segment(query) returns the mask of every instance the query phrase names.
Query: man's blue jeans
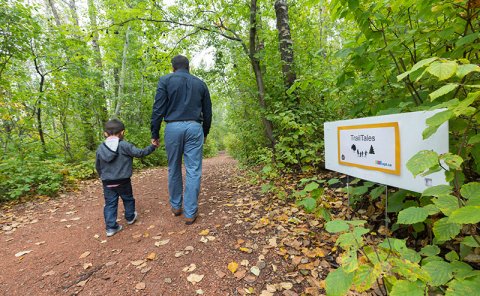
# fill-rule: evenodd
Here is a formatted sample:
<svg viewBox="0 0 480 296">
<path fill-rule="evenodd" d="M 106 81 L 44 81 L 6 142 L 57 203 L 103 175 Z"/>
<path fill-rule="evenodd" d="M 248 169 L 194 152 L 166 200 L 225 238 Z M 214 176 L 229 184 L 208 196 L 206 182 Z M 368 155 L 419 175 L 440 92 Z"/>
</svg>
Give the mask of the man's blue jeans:
<svg viewBox="0 0 480 296">
<path fill-rule="evenodd" d="M 204 138 L 202 124 L 194 121 L 179 121 L 177 122 L 169 122 L 165 129 L 164 138 L 168 161 L 168 185 L 171 207 L 177 210 L 182 208 L 182 200 L 183 202 L 183 213 L 186 218 L 193 218 L 197 214 L 198 206 L 198 197 L 200 190 L 202 167 L 202 159 Z M 182 162 L 183 155 L 186 171 L 185 186 L 185 190 L 183 193 Z"/>
<path fill-rule="evenodd" d="M 103 186 L 105 203 L 104 210 L 104 217 L 106 226 L 106 230 L 113 230 L 118 228 L 117 219 L 118 201 L 121 196 L 125 210 L 125 218 L 128 222 L 133 219 L 135 215 L 135 200 L 133 196 L 131 181 L 127 182 L 116 187 L 111 187 Z"/>
</svg>

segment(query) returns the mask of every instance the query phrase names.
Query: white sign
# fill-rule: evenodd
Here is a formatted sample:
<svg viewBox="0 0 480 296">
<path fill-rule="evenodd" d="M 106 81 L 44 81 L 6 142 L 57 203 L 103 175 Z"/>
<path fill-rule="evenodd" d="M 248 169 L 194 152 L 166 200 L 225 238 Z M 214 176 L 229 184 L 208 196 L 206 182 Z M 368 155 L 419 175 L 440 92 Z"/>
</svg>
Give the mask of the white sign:
<svg viewBox="0 0 480 296">
<path fill-rule="evenodd" d="M 325 152 L 325 168 L 352 176 L 379 183 L 422 193 L 427 187 L 446 184 L 445 175 L 443 171 L 432 174 L 424 177 L 420 176 L 414 177 L 406 167 L 407 161 L 418 152 L 422 150 L 433 150 L 440 154 L 448 153 L 448 122 L 442 125 L 435 134 L 423 141 L 422 133 L 426 126 L 426 119 L 443 110 L 434 110 L 363 118 L 324 123 Z"/>
</svg>

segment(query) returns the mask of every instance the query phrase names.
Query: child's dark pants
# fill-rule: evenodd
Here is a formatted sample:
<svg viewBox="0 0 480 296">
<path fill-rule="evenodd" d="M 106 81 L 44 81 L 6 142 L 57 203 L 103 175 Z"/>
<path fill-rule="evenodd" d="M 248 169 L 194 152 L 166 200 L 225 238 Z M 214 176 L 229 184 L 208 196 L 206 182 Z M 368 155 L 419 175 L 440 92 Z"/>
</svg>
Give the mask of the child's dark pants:
<svg viewBox="0 0 480 296">
<path fill-rule="evenodd" d="M 107 231 L 108 230 L 118 229 L 117 219 L 118 201 L 119 197 L 123 198 L 122 199 L 125 211 L 125 220 L 130 221 L 134 218 L 135 206 L 135 200 L 133 196 L 132 186 L 130 180 L 126 181 L 128 182 L 123 183 L 118 186 L 114 187 L 108 187 L 105 185 L 103 186 L 105 202 L 104 211 L 104 217 Z"/>
</svg>

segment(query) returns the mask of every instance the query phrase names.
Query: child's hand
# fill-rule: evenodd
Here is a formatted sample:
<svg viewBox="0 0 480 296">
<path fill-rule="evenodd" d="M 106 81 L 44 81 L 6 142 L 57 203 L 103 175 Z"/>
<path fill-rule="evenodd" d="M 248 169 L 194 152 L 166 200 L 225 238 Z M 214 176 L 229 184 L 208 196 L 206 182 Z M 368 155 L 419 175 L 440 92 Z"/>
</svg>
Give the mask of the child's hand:
<svg viewBox="0 0 480 296">
<path fill-rule="evenodd" d="M 151 143 L 154 147 L 155 145 L 156 150 L 159 146 L 159 140 L 157 139 L 151 139 Z"/>
</svg>

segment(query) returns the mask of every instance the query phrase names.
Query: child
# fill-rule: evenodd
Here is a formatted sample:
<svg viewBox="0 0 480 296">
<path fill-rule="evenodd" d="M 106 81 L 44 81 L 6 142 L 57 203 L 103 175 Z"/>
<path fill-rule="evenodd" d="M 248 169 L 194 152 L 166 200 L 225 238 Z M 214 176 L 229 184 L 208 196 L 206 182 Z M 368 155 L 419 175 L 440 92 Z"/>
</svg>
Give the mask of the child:
<svg viewBox="0 0 480 296">
<path fill-rule="evenodd" d="M 144 149 L 138 149 L 132 144 L 123 140 L 125 130 L 125 126 L 120 120 L 112 119 L 105 124 L 104 135 L 107 139 L 97 148 L 96 157 L 96 169 L 102 181 L 105 201 L 104 212 L 104 216 L 106 227 L 106 233 L 107 237 L 112 236 L 121 230 L 122 226 L 117 223 L 118 198 L 121 197 L 125 208 L 125 218 L 128 224 L 133 224 L 137 218 L 137 213 L 135 210 L 135 200 L 133 196 L 131 181 L 133 157 L 143 157 L 153 153 L 157 146 L 151 145 Z"/>
</svg>

